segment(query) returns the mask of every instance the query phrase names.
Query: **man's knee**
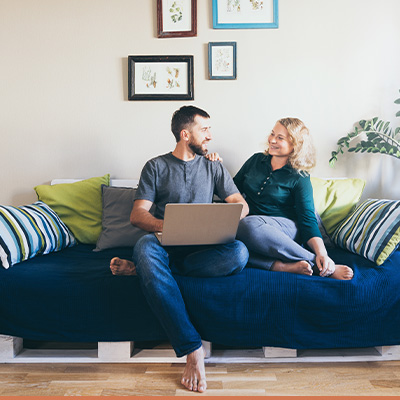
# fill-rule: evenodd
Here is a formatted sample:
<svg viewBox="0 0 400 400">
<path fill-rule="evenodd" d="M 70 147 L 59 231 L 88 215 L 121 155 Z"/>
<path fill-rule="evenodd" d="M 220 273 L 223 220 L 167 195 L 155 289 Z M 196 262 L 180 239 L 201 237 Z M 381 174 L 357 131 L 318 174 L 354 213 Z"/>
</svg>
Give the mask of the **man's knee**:
<svg viewBox="0 0 400 400">
<path fill-rule="evenodd" d="M 160 264 L 159 261 L 165 257 L 165 251 L 159 243 L 158 239 L 156 238 L 154 234 L 147 234 L 149 235 L 142 236 L 137 242 L 133 250 L 133 261 L 136 267 L 137 275 L 143 276 L 149 274 L 155 273 L 155 268 L 152 266 L 155 264 Z"/>
<path fill-rule="evenodd" d="M 244 243 L 239 240 L 235 240 L 233 243 L 234 247 L 235 257 L 235 261 L 234 269 L 231 274 L 235 274 L 241 272 L 245 267 L 248 261 L 249 257 L 249 252 L 247 248 Z"/>
</svg>

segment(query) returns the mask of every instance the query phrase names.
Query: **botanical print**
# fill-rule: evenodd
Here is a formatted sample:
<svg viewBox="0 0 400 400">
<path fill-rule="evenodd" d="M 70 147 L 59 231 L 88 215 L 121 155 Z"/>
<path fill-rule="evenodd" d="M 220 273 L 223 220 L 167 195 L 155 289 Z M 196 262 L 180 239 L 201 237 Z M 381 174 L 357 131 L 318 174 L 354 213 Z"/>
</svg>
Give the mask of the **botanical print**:
<svg viewBox="0 0 400 400">
<path fill-rule="evenodd" d="M 227 0 L 227 11 L 228 13 L 239 12 L 241 11 L 241 0 Z"/>
<path fill-rule="evenodd" d="M 249 0 L 252 6 L 252 9 L 255 11 L 264 9 L 263 8 L 263 2 L 264 4 L 263 0 Z"/>
<path fill-rule="evenodd" d="M 156 88 L 157 84 L 156 77 L 156 72 L 152 75 L 151 67 L 149 66 L 144 66 L 143 68 L 142 75 L 142 79 L 144 82 L 145 86 L 149 88 L 150 87 Z"/>
<path fill-rule="evenodd" d="M 179 76 L 180 70 L 179 68 L 173 68 L 167 67 L 166 70 L 168 75 L 167 76 L 167 86 L 165 86 L 169 89 L 171 89 L 175 87 L 180 87 L 180 84 L 178 80 Z"/>
<path fill-rule="evenodd" d="M 214 66 L 219 75 L 223 75 L 230 71 L 231 71 L 232 67 L 231 62 L 231 53 L 229 49 L 227 48 L 217 48 L 215 53 Z"/>
<path fill-rule="evenodd" d="M 170 17 L 172 22 L 176 24 L 178 22 L 182 21 L 183 17 L 183 2 L 178 0 L 174 0 L 169 9 Z"/>
</svg>

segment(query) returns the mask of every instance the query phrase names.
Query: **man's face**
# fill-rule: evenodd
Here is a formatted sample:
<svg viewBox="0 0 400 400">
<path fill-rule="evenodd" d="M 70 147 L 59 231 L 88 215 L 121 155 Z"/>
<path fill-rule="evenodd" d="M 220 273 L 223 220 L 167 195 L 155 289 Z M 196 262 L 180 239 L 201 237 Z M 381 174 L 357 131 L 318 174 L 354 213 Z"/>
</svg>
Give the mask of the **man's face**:
<svg viewBox="0 0 400 400">
<path fill-rule="evenodd" d="M 210 123 L 210 119 L 199 116 L 195 116 L 194 123 L 190 131 L 190 135 L 188 143 L 189 148 L 196 154 L 203 156 L 208 153 L 208 142 L 212 139 Z"/>
</svg>

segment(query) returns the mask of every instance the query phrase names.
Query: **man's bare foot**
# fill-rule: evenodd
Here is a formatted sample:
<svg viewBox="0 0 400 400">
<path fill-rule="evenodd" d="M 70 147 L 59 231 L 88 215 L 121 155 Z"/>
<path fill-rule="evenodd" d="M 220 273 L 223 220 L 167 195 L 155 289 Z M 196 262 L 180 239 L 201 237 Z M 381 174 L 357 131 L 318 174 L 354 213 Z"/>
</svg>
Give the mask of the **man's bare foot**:
<svg viewBox="0 0 400 400">
<path fill-rule="evenodd" d="M 276 260 L 273 264 L 271 268 L 272 271 L 278 271 L 294 273 L 298 274 L 311 275 L 313 273 L 311 265 L 306 261 L 300 261 L 292 263 L 285 263 L 279 260 Z"/>
<path fill-rule="evenodd" d="M 335 267 L 335 272 L 334 272 L 328 277 L 341 280 L 350 280 L 352 279 L 354 274 L 352 269 L 347 266 L 343 265 L 336 264 Z"/>
<path fill-rule="evenodd" d="M 125 259 L 121 259 L 117 257 L 116 257 L 111 260 L 110 264 L 110 268 L 113 275 L 137 275 L 136 270 L 136 268 L 133 262 Z"/>
<path fill-rule="evenodd" d="M 204 358 L 205 353 L 203 347 L 200 348 L 191 353 L 187 355 L 187 359 L 185 368 L 182 377 L 181 382 L 188 390 L 192 391 L 205 392 L 207 387 L 205 371 Z"/>
</svg>

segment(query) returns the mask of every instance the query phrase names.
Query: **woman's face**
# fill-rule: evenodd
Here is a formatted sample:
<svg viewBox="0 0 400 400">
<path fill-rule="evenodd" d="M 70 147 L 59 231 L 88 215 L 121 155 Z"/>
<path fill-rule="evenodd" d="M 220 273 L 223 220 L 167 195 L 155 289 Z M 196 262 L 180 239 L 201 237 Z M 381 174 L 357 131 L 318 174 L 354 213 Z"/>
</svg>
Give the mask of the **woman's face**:
<svg viewBox="0 0 400 400">
<path fill-rule="evenodd" d="M 269 146 L 268 152 L 271 156 L 284 157 L 288 157 L 292 153 L 294 148 L 287 130 L 283 125 L 278 122 L 274 127 L 268 138 L 268 142 Z"/>
</svg>

